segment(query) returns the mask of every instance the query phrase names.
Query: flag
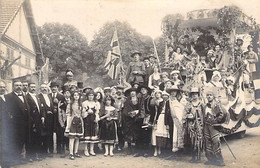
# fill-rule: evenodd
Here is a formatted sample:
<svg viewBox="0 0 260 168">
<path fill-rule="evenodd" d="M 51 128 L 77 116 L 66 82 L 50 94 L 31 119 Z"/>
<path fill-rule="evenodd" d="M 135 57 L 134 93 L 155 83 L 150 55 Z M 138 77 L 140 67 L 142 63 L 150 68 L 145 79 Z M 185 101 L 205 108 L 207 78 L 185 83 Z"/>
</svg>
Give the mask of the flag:
<svg viewBox="0 0 260 168">
<path fill-rule="evenodd" d="M 40 83 L 48 83 L 49 81 L 49 74 L 48 76 L 49 68 L 49 58 L 46 58 L 45 64 L 41 67 L 40 75 L 41 73 L 40 77 L 40 81 L 41 79 Z"/>
<path fill-rule="evenodd" d="M 113 36 L 110 46 L 111 46 L 111 51 L 109 51 L 107 57 L 104 68 L 107 70 L 108 70 L 108 75 L 113 79 L 117 79 L 121 69 L 121 65 L 122 65 L 120 49 L 119 44 L 117 33 L 117 32 L 115 29 Z"/>
</svg>

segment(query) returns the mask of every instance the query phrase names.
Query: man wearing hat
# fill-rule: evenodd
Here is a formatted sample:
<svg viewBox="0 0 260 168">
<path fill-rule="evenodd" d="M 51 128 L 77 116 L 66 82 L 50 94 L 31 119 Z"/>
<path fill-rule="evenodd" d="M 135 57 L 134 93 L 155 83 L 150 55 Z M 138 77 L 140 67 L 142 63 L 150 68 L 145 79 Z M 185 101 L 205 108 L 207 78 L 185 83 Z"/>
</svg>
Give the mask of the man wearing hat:
<svg viewBox="0 0 260 168">
<path fill-rule="evenodd" d="M 156 61 L 157 59 L 155 55 L 154 54 L 150 54 L 149 56 L 149 60 L 152 67 L 154 68 L 154 66 L 158 63 Z"/>
<path fill-rule="evenodd" d="M 151 129 L 149 128 L 148 127 L 151 113 L 155 113 L 155 107 L 152 107 L 151 104 L 152 97 L 150 96 L 151 92 L 151 90 L 148 86 L 142 85 L 140 85 L 138 90 L 141 94 L 141 96 L 139 102 L 140 105 L 139 108 L 138 121 L 139 130 L 137 133 L 137 138 L 136 145 L 138 149 L 137 154 L 136 152 L 135 157 L 142 156 L 146 157 L 148 156 L 148 152 L 147 152 L 151 138 Z"/>
<path fill-rule="evenodd" d="M 62 154 L 66 153 L 65 152 L 65 150 L 64 145 L 65 147 L 64 138 L 64 130 L 65 132 L 64 118 L 65 114 L 61 114 L 66 112 L 65 111 L 60 109 L 59 105 L 65 103 L 65 97 L 58 91 L 59 85 L 58 85 L 55 81 L 51 82 L 50 86 L 52 93 L 49 94 L 52 99 L 53 107 L 54 125 L 54 132 L 56 132 L 57 140 L 57 153 Z"/>
<path fill-rule="evenodd" d="M 144 80 L 144 84 L 148 86 L 148 83 L 150 75 L 153 73 L 153 66 L 151 65 L 153 65 L 150 61 L 149 57 L 145 57 L 144 59 L 145 71 L 145 75 L 143 76 Z"/>
<path fill-rule="evenodd" d="M 205 154 L 208 160 L 205 164 L 209 164 L 221 166 L 225 166 L 222 155 L 221 151 L 221 147 L 220 136 L 218 130 L 214 127 L 225 122 L 227 118 L 227 113 L 225 109 L 215 98 L 215 94 L 214 90 L 210 89 L 209 89 L 207 90 L 206 91 L 206 97 L 208 102 L 204 108 L 204 116 L 205 114 L 204 121 L 204 126 L 205 146 Z"/>
<path fill-rule="evenodd" d="M 140 61 L 140 59 L 141 53 L 137 51 L 134 51 L 131 55 L 132 58 L 134 58 L 134 61 L 129 63 L 127 70 L 126 77 L 127 82 L 131 84 L 131 86 L 134 82 L 143 83 L 144 83 L 143 75 L 145 75 L 145 68 L 144 63 Z"/>
<path fill-rule="evenodd" d="M 71 69 L 67 69 L 66 72 L 66 83 L 65 81 L 64 86 L 68 86 L 70 89 L 71 85 L 77 86 L 77 81 L 73 80 L 74 74 L 72 70 Z"/>
</svg>

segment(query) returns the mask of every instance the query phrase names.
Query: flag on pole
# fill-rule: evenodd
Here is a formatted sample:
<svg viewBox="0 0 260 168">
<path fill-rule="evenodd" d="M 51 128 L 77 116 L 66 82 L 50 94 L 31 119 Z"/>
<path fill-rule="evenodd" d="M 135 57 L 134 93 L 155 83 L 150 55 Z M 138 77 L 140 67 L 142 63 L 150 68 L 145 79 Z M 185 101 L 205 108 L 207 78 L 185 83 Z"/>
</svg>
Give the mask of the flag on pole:
<svg viewBox="0 0 260 168">
<path fill-rule="evenodd" d="M 154 52 L 154 54 L 156 57 L 159 70 L 160 71 L 161 71 L 160 64 L 159 65 L 160 60 L 159 59 L 158 54 L 154 40 L 153 39 Z"/>
<path fill-rule="evenodd" d="M 113 36 L 110 46 L 111 46 L 111 51 L 109 51 L 107 57 L 104 68 L 107 70 L 108 70 L 108 75 L 113 79 L 117 79 L 120 72 L 122 63 L 120 50 L 118 38 L 117 33 L 117 32 L 115 29 Z"/>
<path fill-rule="evenodd" d="M 48 76 L 49 68 L 49 58 L 46 58 L 45 64 L 41 67 L 41 72 L 40 70 L 41 75 L 41 79 L 40 77 L 41 80 L 41 83 L 48 83 L 49 81 L 49 74 Z"/>
<path fill-rule="evenodd" d="M 168 62 L 169 60 L 169 52 L 168 47 L 166 42 L 165 45 L 165 62 Z"/>
</svg>

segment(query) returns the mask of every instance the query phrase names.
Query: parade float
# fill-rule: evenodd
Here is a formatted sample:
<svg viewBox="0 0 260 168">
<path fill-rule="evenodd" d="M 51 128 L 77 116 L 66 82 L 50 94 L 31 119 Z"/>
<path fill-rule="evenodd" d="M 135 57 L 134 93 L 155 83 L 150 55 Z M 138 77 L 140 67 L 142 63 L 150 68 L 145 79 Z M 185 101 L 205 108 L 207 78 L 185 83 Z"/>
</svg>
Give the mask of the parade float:
<svg viewBox="0 0 260 168">
<path fill-rule="evenodd" d="M 166 43 L 166 47 L 176 48 L 178 46 L 184 46 L 189 52 L 190 60 L 195 55 L 199 56 L 196 61 L 199 62 L 199 57 L 205 56 L 206 58 L 208 52 L 213 46 L 217 44 L 221 47 L 223 55 L 222 60 L 223 60 L 222 67 L 217 69 L 221 74 L 223 76 L 232 76 L 238 87 L 235 90 L 235 97 L 230 97 L 227 93 L 226 88 L 222 88 L 214 87 L 218 99 L 223 105 L 230 115 L 226 123 L 222 124 L 219 128 L 220 131 L 225 134 L 237 133 L 242 137 L 244 136 L 247 128 L 259 126 L 259 102 L 259 92 L 257 95 L 257 90 L 259 86 L 256 81 L 260 73 L 259 60 L 256 64 L 256 72 L 250 72 L 250 81 L 253 87 L 245 87 L 244 85 L 243 64 L 234 69 L 237 56 L 238 58 L 236 51 L 237 39 L 243 39 L 242 51 L 246 51 L 247 45 L 252 44 L 254 52 L 258 53 L 259 45 L 259 27 L 253 18 L 246 15 L 237 7 L 233 6 L 229 6 L 218 9 L 205 9 L 188 12 L 186 17 L 176 14 L 164 18 L 162 28 Z M 198 75 L 201 70 L 190 71 L 184 68 L 178 68 L 175 63 L 171 64 L 169 50 L 161 64 L 161 71 L 171 73 L 169 72 L 176 69 L 180 70 L 180 78 L 184 81 L 187 91 L 192 87 L 200 87 L 201 91 L 201 95 L 204 101 L 206 100 L 205 96 L 205 92 L 208 88 L 203 86 L 199 86 Z M 214 70 L 215 69 L 203 69 L 207 75 L 207 82 L 209 82 Z"/>
</svg>

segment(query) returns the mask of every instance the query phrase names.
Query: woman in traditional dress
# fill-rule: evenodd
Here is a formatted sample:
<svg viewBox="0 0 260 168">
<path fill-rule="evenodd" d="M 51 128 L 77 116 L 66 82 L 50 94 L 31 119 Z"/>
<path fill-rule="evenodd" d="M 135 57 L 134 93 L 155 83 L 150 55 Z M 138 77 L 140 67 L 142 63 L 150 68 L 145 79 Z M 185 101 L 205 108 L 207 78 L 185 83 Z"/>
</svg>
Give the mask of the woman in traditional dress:
<svg viewBox="0 0 260 168">
<path fill-rule="evenodd" d="M 151 76 L 150 74 L 148 85 L 149 88 L 153 89 L 159 87 L 159 85 L 161 81 L 160 75 L 159 71 L 158 66 L 155 65 L 154 70 L 154 72 Z"/>
<path fill-rule="evenodd" d="M 79 142 L 79 138 L 83 137 L 84 128 L 83 127 L 82 111 L 82 107 L 80 99 L 80 95 L 77 91 L 72 94 L 72 98 L 71 103 L 68 104 L 66 110 L 66 114 L 70 119 L 67 120 L 71 122 L 67 124 L 69 124 L 70 125 L 69 130 L 69 148 L 70 154 L 69 158 L 72 160 L 76 159 L 74 158 L 76 157 L 80 158 L 81 157 L 78 153 Z"/>
<path fill-rule="evenodd" d="M 131 154 L 133 152 L 132 149 L 132 143 L 134 143 L 136 142 L 139 128 L 136 120 L 136 116 L 139 112 L 139 100 L 137 96 L 137 89 L 133 88 L 129 88 L 125 93 L 127 97 L 127 98 L 124 104 L 124 107 L 122 115 L 122 123 L 124 140 L 128 143 L 129 152 L 127 153 Z"/>
<path fill-rule="evenodd" d="M 199 89 L 197 88 L 192 88 L 190 92 L 191 101 L 190 101 L 186 107 L 186 111 L 187 115 L 186 114 L 187 122 L 187 129 L 188 133 L 192 146 L 192 157 L 191 162 L 197 162 L 201 161 L 201 154 L 203 151 L 203 125 L 204 109 L 199 96 Z"/>
<path fill-rule="evenodd" d="M 117 126 L 116 121 L 118 118 L 118 114 L 115 107 L 113 106 L 114 104 L 114 98 L 113 100 L 112 96 L 107 96 L 104 100 L 104 105 L 101 109 L 100 112 L 100 122 L 99 120 L 100 126 L 100 141 L 104 144 L 105 148 L 105 152 L 104 156 L 106 157 L 109 153 L 111 157 L 112 156 L 114 155 L 113 152 L 114 146 L 118 141 L 117 130 Z M 109 149 L 110 147 L 110 151 Z"/>
<path fill-rule="evenodd" d="M 86 144 L 84 153 L 87 157 L 91 155 L 94 156 L 96 155 L 94 151 L 94 144 L 99 142 L 98 139 L 98 126 L 99 114 L 100 106 L 99 102 L 96 102 L 94 98 L 95 98 L 95 92 L 92 90 L 87 93 L 87 100 L 82 103 L 83 108 L 83 112 L 84 130 L 84 139 Z M 88 150 L 88 144 L 90 144 L 90 153 Z"/>
<path fill-rule="evenodd" d="M 173 139 L 172 146 L 172 151 L 175 152 L 176 152 L 184 147 L 184 125 L 186 117 L 185 108 L 184 110 L 185 106 L 184 102 L 180 101 L 180 99 L 178 99 L 180 93 L 180 89 L 176 86 L 174 84 L 171 88 L 167 89 L 167 92 L 170 93 L 169 104 L 171 117 L 173 121 L 173 134 L 172 141 Z"/>
<path fill-rule="evenodd" d="M 258 55 L 253 51 L 253 47 L 254 46 L 250 45 L 246 48 L 248 48 L 247 54 L 248 52 L 246 59 L 247 59 L 249 63 L 249 67 L 251 73 L 252 72 L 256 71 L 256 65 L 255 65 L 258 61 Z"/>
<path fill-rule="evenodd" d="M 152 144 L 154 147 L 154 154 L 155 158 L 156 156 L 161 154 L 161 148 L 166 148 L 170 145 L 169 141 L 170 135 L 169 136 L 169 131 L 166 126 L 164 120 L 165 122 L 165 107 L 167 100 L 168 102 L 169 94 L 166 92 L 156 91 L 155 94 L 156 100 L 155 98 L 156 108 L 156 113 L 154 119 L 152 133 Z"/>
</svg>

